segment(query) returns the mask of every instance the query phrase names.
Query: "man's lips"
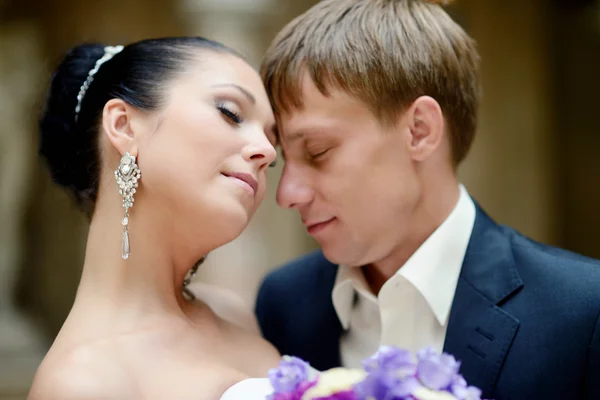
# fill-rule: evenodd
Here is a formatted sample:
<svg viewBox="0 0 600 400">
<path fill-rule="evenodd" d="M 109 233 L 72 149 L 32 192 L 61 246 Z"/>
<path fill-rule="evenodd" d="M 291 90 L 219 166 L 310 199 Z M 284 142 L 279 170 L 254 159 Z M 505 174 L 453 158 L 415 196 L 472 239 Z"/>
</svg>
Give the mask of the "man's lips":
<svg viewBox="0 0 600 400">
<path fill-rule="evenodd" d="M 250 174 L 241 172 L 232 172 L 230 173 L 221 173 L 225 176 L 229 178 L 236 179 L 241 186 L 245 186 L 251 191 L 253 196 L 255 196 L 258 190 L 258 183 L 256 179 Z"/>
<path fill-rule="evenodd" d="M 323 228 L 336 219 L 334 218 L 336 217 L 332 217 L 328 219 L 319 220 L 303 221 L 306 227 L 307 231 L 311 234 L 315 233 Z"/>
</svg>

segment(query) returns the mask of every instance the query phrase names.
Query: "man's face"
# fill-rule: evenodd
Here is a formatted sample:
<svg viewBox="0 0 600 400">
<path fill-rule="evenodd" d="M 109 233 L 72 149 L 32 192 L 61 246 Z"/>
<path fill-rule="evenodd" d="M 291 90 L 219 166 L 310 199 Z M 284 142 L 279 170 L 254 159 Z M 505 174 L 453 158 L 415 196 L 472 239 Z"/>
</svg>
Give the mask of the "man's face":
<svg viewBox="0 0 600 400">
<path fill-rule="evenodd" d="M 307 74 L 303 80 L 302 89 L 303 107 L 280 115 L 278 119 L 281 146 L 285 159 L 285 164 L 277 192 L 277 202 L 283 208 L 294 208 L 298 211 L 308 231 L 320 244 L 326 257 L 334 263 L 357 266 L 376 262 L 386 257 L 404 242 L 409 235 L 413 216 L 420 199 L 420 186 L 414 164 L 409 152 L 412 136 L 408 125 L 401 115 L 394 126 L 384 127 L 364 103 L 342 91 L 331 88 L 329 96 L 323 96 Z"/>
</svg>

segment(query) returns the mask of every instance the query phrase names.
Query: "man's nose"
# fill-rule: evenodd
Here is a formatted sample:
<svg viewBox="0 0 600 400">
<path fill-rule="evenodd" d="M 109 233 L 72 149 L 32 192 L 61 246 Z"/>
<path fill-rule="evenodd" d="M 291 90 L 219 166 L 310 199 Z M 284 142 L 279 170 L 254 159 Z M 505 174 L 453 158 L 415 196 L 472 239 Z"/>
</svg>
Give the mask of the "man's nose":
<svg viewBox="0 0 600 400">
<path fill-rule="evenodd" d="M 286 164 L 283 171 L 277 190 L 276 196 L 276 200 L 279 206 L 283 208 L 297 208 L 312 201 L 314 192 L 310 186 L 302 176 L 301 172 Z"/>
</svg>

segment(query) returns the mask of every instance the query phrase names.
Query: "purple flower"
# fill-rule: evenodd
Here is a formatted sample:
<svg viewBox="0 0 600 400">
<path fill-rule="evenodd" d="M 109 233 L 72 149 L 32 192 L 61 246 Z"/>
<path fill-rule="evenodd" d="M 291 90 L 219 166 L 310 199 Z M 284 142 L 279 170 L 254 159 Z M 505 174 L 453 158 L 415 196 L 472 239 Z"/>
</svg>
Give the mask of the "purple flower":
<svg viewBox="0 0 600 400">
<path fill-rule="evenodd" d="M 416 371 L 417 366 L 415 358 L 409 351 L 389 346 L 382 346 L 374 355 L 362 362 L 363 366 L 366 372 L 369 373 L 376 371 L 387 371 L 394 370 L 397 374 L 405 376 L 413 375 Z"/>
<path fill-rule="evenodd" d="M 371 357 L 363 361 L 364 372 L 359 370 L 332 369 L 315 378 L 311 375 L 308 363 L 293 357 L 281 361 L 279 367 L 269 371 L 269 379 L 275 391 L 267 400 L 302 400 L 303 395 L 315 400 L 411 400 L 421 396 L 432 398 L 445 392 L 446 398 L 450 395 L 459 400 L 481 400 L 481 391 L 477 388 L 468 385 L 463 376 L 459 374 L 460 363 L 452 356 L 446 353 L 438 354 L 431 348 L 423 349 L 415 356 L 407 350 L 391 347 L 383 346 Z"/>
<path fill-rule="evenodd" d="M 297 387 L 293 392 L 277 392 L 267 397 L 267 400 L 301 400 L 306 391 L 318 383 L 316 379 L 314 380 L 300 383 Z"/>
<path fill-rule="evenodd" d="M 481 390 L 477 388 L 472 386 L 468 386 L 463 376 L 458 373 L 451 384 L 450 391 L 457 399 L 462 400 L 481 400 Z"/>
<path fill-rule="evenodd" d="M 342 391 L 328 396 L 320 397 L 313 399 L 314 400 L 357 400 L 359 399 L 356 394 L 353 390 L 348 390 L 350 391 Z"/>
<path fill-rule="evenodd" d="M 449 389 L 459 371 L 460 363 L 452 356 L 448 354 L 438 354 L 431 348 L 426 348 L 417 354 L 418 361 L 417 372 L 417 376 L 421 383 L 426 387 L 433 390 L 445 390 Z"/>
<path fill-rule="evenodd" d="M 297 390 L 302 383 L 306 383 L 308 379 L 309 364 L 301 359 L 294 357 L 290 357 L 287 359 L 280 361 L 279 366 L 276 368 L 269 370 L 268 375 L 269 380 L 276 393 L 292 393 Z"/>
<path fill-rule="evenodd" d="M 408 377 L 407 378 L 399 382 L 394 386 L 393 386 L 389 392 L 391 395 L 391 399 L 399 399 L 412 398 L 410 397 L 415 391 L 415 390 L 422 386 L 416 377 Z"/>
<path fill-rule="evenodd" d="M 406 378 L 414 376 L 417 371 L 417 365 L 415 357 L 409 351 L 392 347 L 384 346 L 377 351 L 377 353 L 363 362 L 364 369 L 368 374 L 372 374 L 385 386 L 389 388 L 397 386 L 403 383 Z"/>
<path fill-rule="evenodd" d="M 371 373 L 361 382 L 356 385 L 354 389 L 356 393 L 360 399 L 370 399 L 381 400 L 386 398 L 389 391 L 389 386 L 383 383 L 383 380 L 379 377 L 377 373 Z"/>
<path fill-rule="evenodd" d="M 420 384 L 416 378 L 417 366 L 416 359 L 409 351 L 392 347 L 382 346 L 377 353 L 363 362 L 364 369 L 368 374 L 365 380 L 356 385 L 355 389 L 360 399 L 371 398 L 377 400 L 389 399 L 392 400 L 400 400 L 408 397 Z"/>
</svg>

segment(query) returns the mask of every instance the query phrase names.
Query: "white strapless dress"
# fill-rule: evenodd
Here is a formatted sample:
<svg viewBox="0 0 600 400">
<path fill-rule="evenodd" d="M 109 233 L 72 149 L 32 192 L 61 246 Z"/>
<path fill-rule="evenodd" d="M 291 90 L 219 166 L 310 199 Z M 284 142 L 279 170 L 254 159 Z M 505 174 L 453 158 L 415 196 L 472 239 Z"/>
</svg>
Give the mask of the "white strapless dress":
<svg viewBox="0 0 600 400">
<path fill-rule="evenodd" d="M 273 389 L 268 378 L 250 378 L 240 381 L 231 387 L 221 396 L 220 400 L 265 400 L 267 396 L 273 393 Z M 309 366 L 308 369 L 308 379 L 311 380 L 315 378 L 320 372 L 317 370 Z M 285 354 L 282 358 L 285 360 L 291 357 Z"/>
<path fill-rule="evenodd" d="M 273 390 L 268 379 L 266 378 L 249 378 L 251 379 L 246 379 L 237 383 L 231 387 L 221 396 L 220 400 L 265 400 L 268 395 L 273 393 Z"/>
</svg>

